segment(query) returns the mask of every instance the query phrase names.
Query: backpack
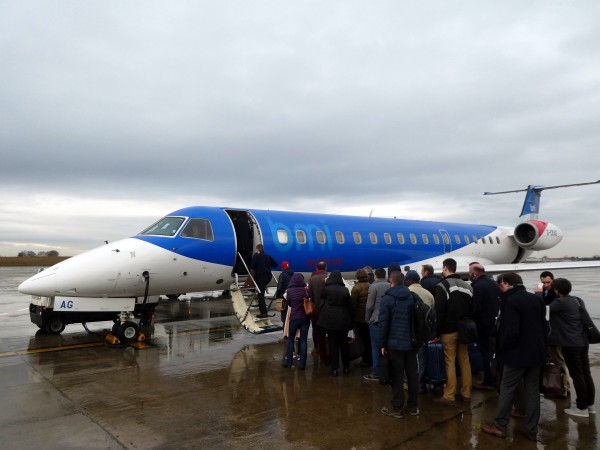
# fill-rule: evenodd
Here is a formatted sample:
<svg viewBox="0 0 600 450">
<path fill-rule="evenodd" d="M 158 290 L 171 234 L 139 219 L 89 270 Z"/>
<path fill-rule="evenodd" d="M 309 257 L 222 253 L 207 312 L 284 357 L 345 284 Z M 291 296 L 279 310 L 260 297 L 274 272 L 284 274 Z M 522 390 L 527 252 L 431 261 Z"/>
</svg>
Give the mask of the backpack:
<svg viewBox="0 0 600 450">
<path fill-rule="evenodd" d="M 435 311 L 421 299 L 418 295 L 411 291 L 414 300 L 413 305 L 413 313 L 411 323 L 411 340 L 413 348 L 420 348 L 434 338 L 436 334 L 437 323 L 436 318 Z"/>
</svg>

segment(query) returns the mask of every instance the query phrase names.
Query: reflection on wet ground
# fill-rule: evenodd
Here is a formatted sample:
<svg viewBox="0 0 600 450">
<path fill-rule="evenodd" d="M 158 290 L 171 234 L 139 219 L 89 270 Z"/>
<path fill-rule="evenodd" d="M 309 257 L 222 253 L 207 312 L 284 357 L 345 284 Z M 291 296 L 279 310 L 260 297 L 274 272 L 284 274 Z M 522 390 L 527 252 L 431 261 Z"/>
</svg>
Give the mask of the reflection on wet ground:
<svg viewBox="0 0 600 450">
<path fill-rule="evenodd" d="M 380 409 L 389 403 L 390 389 L 361 378 L 369 370 L 353 367 L 350 374 L 334 378 L 330 376 L 328 367 L 320 366 L 315 354 L 310 355 L 306 371 L 281 368 L 283 345 L 276 343 L 281 334 L 253 335 L 240 328 L 227 299 L 189 300 L 163 302 L 157 310 L 156 319 L 145 349 L 110 347 L 102 342 L 102 335 L 110 329 L 96 324 L 94 334 L 76 331 L 57 336 L 42 335 L 3 338 L 0 345 L 0 394 L 3 399 L 0 420 L 3 448 L 145 448 L 268 448 L 371 449 L 408 448 L 496 449 L 512 446 L 534 448 L 516 431 L 521 419 L 512 421 L 508 441 L 503 441 L 480 432 L 480 424 L 494 420 L 497 395 L 489 392 L 474 391 L 472 402 L 454 407 L 438 406 L 427 393 L 420 397 L 420 415 L 399 420 L 381 416 Z M 570 405 L 569 400 L 550 400 L 542 398 L 542 416 L 538 448 L 598 448 L 597 419 L 570 419 L 561 411 Z M 600 384 L 600 367 L 593 367 L 595 381 Z"/>
<path fill-rule="evenodd" d="M 420 415 L 399 420 L 382 416 L 379 409 L 389 403 L 390 389 L 361 378 L 369 370 L 353 367 L 350 375 L 331 378 L 328 367 L 319 366 L 317 355 L 310 355 L 306 371 L 282 368 L 283 345 L 277 343 L 280 333 L 253 335 L 240 327 L 228 299 L 191 297 L 160 302 L 145 348 L 109 347 L 102 338 L 113 322 L 89 323 L 90 334 L 79 325 L 71 325 L 59 336 L 36 333 L 37 327 L 30 323 L 27 310 L 28 299 L 9 291 L 0 305 L 0 447 L 4 449 L 41 448 L 126 448 L 131 449 L 170 448 L 385 449 L 421 449 L 440 448 L 463 449 L 545 448 L 550 449 L 599 448 L 596 417 L 581 419 L 567 417 L 562 411 L 571 401 L 543 399 L 539 444 L 530 443 L 517 431 L 522 419 L 512 420 L 507 441 L 482 434 L 480 424 L 493 420 L 497 402 L 496 393 L 474 390 L 471 404 L 447 407 L 434 404 L 430 395 L 420 395 Z M 595 318 L 600 316 L 597 269 L 562 274 L 574 282 Z M 600 386 L 600 345 L 590 349 L 595 384 Z M 532 286 L 537 282 L 535 274 L 528 274 L 525 285 Z M 27 274 L 13 270 L 15 280 L 7 283 L 12 285 Z"/>
</svg>

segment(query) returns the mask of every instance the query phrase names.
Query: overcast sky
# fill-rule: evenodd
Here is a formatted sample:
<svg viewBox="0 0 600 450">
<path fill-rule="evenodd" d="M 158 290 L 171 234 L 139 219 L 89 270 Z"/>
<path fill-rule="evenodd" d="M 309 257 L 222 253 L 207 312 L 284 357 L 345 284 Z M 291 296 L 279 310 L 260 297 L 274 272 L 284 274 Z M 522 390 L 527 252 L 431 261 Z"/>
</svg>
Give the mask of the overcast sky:
<svg viewBox="0 0 600 450">
<path fill-rule="evenodd" d="M 23 250 L 57 250 L 67 256 L 137 233 L 169 212 L 188 205 L 208 205 L 382 216 L 506 225 L 517 224 L 524 194 L 486 197 L 482 192 L 525 188 L 528 184 L 549 185 L 600 180 L 600 3 L 596 1 L 436 1 L 414 2 L 384 1 L 176 1 L 68 1 L 20 2 L 0 0 L 0 256 L 13 256 Z M 544 191 L 540 217 L 559 225 L 566 237 L 557 248 L 543 253 L 551 256 L 600 254 L 600 185 Z"/>
</svg>

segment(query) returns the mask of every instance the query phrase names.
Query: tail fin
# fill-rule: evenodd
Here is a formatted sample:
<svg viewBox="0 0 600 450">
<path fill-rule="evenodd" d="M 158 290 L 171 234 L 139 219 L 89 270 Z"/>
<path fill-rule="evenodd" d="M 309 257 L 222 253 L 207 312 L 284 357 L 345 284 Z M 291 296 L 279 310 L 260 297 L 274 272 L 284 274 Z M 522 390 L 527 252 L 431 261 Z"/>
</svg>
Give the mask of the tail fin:
<svg viewBox="0 0 600 450">
<path fill-rule="evenodd" d="M 484 192 L 484 195 L 491 195 L 522 192 L 526 192 L 526 194 L 522 209 L 519 217 L 524 220 L 537 219 L 539 213 L 541 194 L 542 190 L 578 186 L 580 186 L 600 183 L 600 179 L 599 181 L 572 184 L 549 186 L 530 185 L 525 189 L 514 190 L 498 192 Z"/>
</svg>

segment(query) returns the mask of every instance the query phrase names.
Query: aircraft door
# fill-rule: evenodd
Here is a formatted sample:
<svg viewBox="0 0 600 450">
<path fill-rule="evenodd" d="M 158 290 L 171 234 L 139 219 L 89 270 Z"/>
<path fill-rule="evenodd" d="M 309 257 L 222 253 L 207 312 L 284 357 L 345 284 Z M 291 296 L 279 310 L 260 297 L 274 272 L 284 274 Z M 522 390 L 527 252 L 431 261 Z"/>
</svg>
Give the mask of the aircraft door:
<svg viewBox="0 0 600 450">
<path fill-rule="evenodd" d="M 233 268 L 233 273 L 242 274 L 248 274 L 247 270 L 253 255 L 255 246 L 262 242 L 259 227 L 254 217 L 248 211 L 230 210 L 226 210 L 227 213 L 232 221 L 236 242 L 236 259 Z"/>
<path fill-rule="evenodd" d="M 449 233 L 446 230 L 440 229 L 439 232 L 440 235 L 443 243 L 444 253 L 450 253 L 452 250 L 452 244 Z"/>
</svg>

